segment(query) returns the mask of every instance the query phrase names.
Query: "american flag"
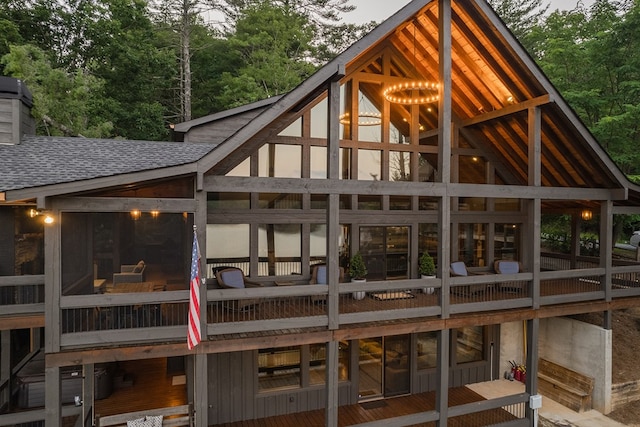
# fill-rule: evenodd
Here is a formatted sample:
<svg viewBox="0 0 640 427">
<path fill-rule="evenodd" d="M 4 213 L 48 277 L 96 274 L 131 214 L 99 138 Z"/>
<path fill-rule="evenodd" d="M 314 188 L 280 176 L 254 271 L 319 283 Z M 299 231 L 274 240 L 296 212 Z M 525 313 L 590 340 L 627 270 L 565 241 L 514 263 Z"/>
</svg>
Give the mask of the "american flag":
<svg viewBox="0 0 640 427">
<path fill-rule="evenodd" d="M 191 267 L 190 284 L 189 318 L 187 342 L 189 350 L 193 349 L 201 340 L 200 317 L 200 283 L 201 279 L 200 270 L 200 252 L 195 227 L 194 232 Z"/>
</svg>

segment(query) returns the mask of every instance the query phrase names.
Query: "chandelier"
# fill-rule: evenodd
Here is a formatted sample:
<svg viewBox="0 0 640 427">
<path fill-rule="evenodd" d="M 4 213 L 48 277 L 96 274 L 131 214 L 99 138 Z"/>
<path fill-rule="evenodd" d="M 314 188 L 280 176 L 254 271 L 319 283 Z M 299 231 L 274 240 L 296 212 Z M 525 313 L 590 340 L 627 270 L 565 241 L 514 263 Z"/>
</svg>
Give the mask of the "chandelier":
<svg viewBox="0 0 640 427">
<path fill-rule="evenodd" d="M 397 104 L 410 105 L 427 104 L 437 102 L 439 98 L 439 89 L 437 83 L 421 80 L 417 80 L 409 82 L 399 83 L 386 88 L 383 92 L 383 97 L 389 102 Z M 413 66 L 415 75 L 418 75 L 416 64 L 416 32 L 417 22 L 413 21 Z"/>
<path fill-rule="evenodd" d="M 358 113 L 358 120 L 357 122 L 358 126 L 376 126 L 382 124 L 382 117 L 381 113 L 377 112 L 365 112 L 367 111 Z M 344 125 L 349 125 L 351 122 L 350 113 L 345 113 L 339 116 L 339 122 Z"/>
<path fill-rule="evenodd" d="M 399 83 L 386 88 L 383 92 L 384 98 L 391 103 L 408 105 L 425 104 L 436 102 L 439 98 L 438 93 L 438 86 L 436 83 L 424 81 L 412 81 L 414 82 Z"/>
</svg>

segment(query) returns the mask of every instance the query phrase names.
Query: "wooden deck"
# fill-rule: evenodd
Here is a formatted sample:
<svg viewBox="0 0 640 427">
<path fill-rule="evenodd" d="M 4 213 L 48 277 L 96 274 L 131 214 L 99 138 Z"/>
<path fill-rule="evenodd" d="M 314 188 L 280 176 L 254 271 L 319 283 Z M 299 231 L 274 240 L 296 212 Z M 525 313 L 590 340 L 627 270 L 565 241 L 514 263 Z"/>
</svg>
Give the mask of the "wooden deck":
<svg viewBox="0 0 640 427">
<path fill-rule="evenodd" d="M 182 405 L 187 403 L 187 391 L 183 379 L 184 372 L 171 372 L 165 359 L 151 359 L 139 361 L 120 362 L 118 366 L 121 373 L 126 373 L 125 381 L 132 380 L 120 385 L 117 378 L 113 393 L 107 398 L 95 402 L 96 413 L 102 416 Z M 392 398 L 339 407 L 339 426 L 347 426 L 432 410 L 435 408 L 435 392 L 419 394 Z M 325 426 L 325 410 L 315 410 L 306 412 L 232 423 L 218 424 L 210 424 L 215 427 L 273 427 Z M 448 425 L 455 427 L 480 427 L 516 419 L 513 415 L 501 408 L 449 419 Z M 466 387 L 458 387 L 449 390 L 449 407 L 485 400 L 482 396 Z M 422 426 L 435 426 L 434 422 L 418 424 Z"/>
<path fill-rule="evenodd" d="M 348 426 L 353 425 L 423 412 L 435 409 L 435 392 L 430 392 L 350 405 L 340 407 L 338 413 L 338 426 Z M 301 425 L 321 427 L 325 425 L 325 416 L 324 409 L 306 412 L 265 418 L 256 420 L 219 424 L 213 426 L 220 427 L 297 427 Z M 450 418 L 447 425 L 454 427 L 479 427 L 492 425 L 517 419 L 513 414 L 501 409 L 495 409 L 472 414 Z M 482 396 L 466 387 L 449 389 L 449 407 L 485 400 Z M 416 426 L 435 427 L 435 422 L 416 424 Z"/>
</svg>

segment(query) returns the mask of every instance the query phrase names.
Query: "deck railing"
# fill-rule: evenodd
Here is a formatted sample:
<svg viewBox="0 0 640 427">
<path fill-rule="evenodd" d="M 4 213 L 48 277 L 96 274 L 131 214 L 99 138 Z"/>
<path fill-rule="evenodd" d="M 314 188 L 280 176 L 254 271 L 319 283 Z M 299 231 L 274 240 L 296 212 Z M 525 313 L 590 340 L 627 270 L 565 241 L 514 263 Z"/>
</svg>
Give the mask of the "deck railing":
<svg viewBox="0 0 640 427">
<path fill-rule="evenodd" d="M 436 317 L 442 314 L 441 299 L 442 283 L 440 279 L 407 279 L 358 283 L 341 283 L 336 297 L 330 297 L 327 285 L 310 285 L 298 275 L 290 275 L 280 279 L 274 277 L 260 278 L 265 286 L 254 289 L 220 289 L 213 282 L 207 291 L 206 316 L 209 335 L 303 328 L 327 328 L 329 324 L 329 308 L 337 304 L 337 324 L 345 324 L 423 317 Z M 62 296 L 60 302 L 61 346 L 99 345 L 103 343 L 126 342 L 183 340 L 188 317 L 188 290 L 173 291 Z M 450 278 L 448 313 L 454 314 L 527 307 L 531 306 L 533 296 L 532 273 L 487 274 Z M 595 301 L 605 298 L 607 287 L 603 280 L 607 271 L 593 258 L 581 257 L 573 269 L 562 269 L 572 264 L 568 256 L 544 254 L 540 262 L 547 267 L 540 272 L 540 304 L 544 305 L 580 301 Z M 0 315 L 44 313 L 44 276 L 21 276 L 17 277 L 0 277 Z M 611 296 L 616 297 L 640 296 L 640 263 L 616 260 L 611 271 Z"/>
<path fill-rule="evenodd" d="M 38 314 L 44 312 L 44 300 L 45 296 L 44 287 L 44 275 L 26 275 L 22 276 L 0 276 L 0 315 L 23 314 Z"/>
</svg>

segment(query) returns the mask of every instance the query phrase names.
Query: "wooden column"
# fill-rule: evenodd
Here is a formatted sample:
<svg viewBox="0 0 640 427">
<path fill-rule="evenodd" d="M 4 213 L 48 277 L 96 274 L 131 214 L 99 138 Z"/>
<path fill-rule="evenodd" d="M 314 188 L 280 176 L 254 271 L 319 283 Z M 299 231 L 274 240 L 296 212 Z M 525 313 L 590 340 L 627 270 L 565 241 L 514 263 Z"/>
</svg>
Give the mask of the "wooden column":
<svg viewBox="0 0 640 427">
<path fill-rule="evenodd" d="M 436 426 L 447 426 L 448 414 L 448 399 L 449 379 L 450 343 L 451 330 L 448 329 L 438 331 L 437 336 L 438 347 L 437 370 L 437 380 L 438 388 L 436 391 L 436 410 L 441 414 Z"/>
<path fill-rule="evenodd" d="M 61 219 L 58 211 L 51 212 L 55 219 L 54 223 L 49 225 L 45 224 L 44 231 L 44 244 L 45 264 L 44 269 L 45 275 L 44 284 L 47 291 L 45 294 L 45 330 L 46 330 L 44 346 L 46 353 L 55 353 L 60 351 L 61 319 L 60 299 L 61 291 L 61 239 Z"/>
<path fill-rule="evenodd" d="M 89 416 L 95 418 L 95 408 L 94 404 L 95 400 L 95 364 L 84 364 L 82 373 L 83 377 L 83 384 L 82 393 L 80 396 L 82 403 L 82 420 L 86 421 Z M 86 423 L 82 425 L 87 425 Z"/>
<path fill-rule="evenodd" d="M 9 382 L 11 371 L 11 362 L 10 358 L 11 350 L 11 330 L 2 330 L 0 333 L 0 383 Z M 11 401 L 12 385 L 10 381 L 0 396 L 0 405 L 7 404 L 9 411 L 12 407 Z"/>
<path fill-rule="evenodd" d="M 326 215 L 327 233 L 326 261 L 328 273 L 328 291 L 327 310 L 329 329 L 335 330 L 339 328 L 339 234 L 340 230 L 339 213 L 339 193 L 335 192 L 328 195 Z M 339 134 L 340 126 L 339 122 L 340 108 L 340 85 L 339 78 L 344 75 L 344 67 L 340 67 L 339 71 L 335 79 L 328 84 L 327 144 L 327 178 L 333 182 L 338 182 L 340 169 L 339 160 Z M 326 393 L 325 422 L 326 426 L 337 426 L 338 422 L 338 342 L 331 341 L 326 344 Z M 338 184 L 333 188 L 339 188 Z"/>
<path fill-rule="evenodd" d="M 605 298 L 608 303 L 612 300 L 612 287 L 611 283 L 612 279 L 612 259 L 614 242 L 613 241 L 613 203 L 611 200 L 601 201 L 600 218 L 600 240 L 599 254 L 600 256 L 600 267 L 605 268 L 605 274 L 601 279 L 605 284 Z"/>
<path fill-rule="evenodd" d="M 326 260 L 328 268 L 328 278 L 329 288 L 328 303 L 329 329 L 339 329 L 338 317 L 339 313 L 338 307 L 339 297 L 338 289 L 339 273 L 339 193 L 335 192 L 328 195 L 326 216 L 327 234 Z M 329 180 L 337 183 L 339 179 L 339 134 L 340 126 L 339 122 L 340 106 L 340 81 L 333 81 L 328 84 L 327 145 L 327 172 Z M 334 188 L 340 188 L 337 184 Z"/>
<path fill-rule="evenodd" d="M 61 408 L 61 376 L 59 367 L 45 367 L 45 425 L 48 427 L 59 427 L 62 425 Z"/>
<path fill-rule="evenodd" d="M 571 218 L 571 235 L 570 258 L 570 268 L 575 270 L 577 263 L 577 259 L 580 254 L 580 233 L 582 226 L 582 221 L 581 217 L 579 213 L 572 213 Z"/>
<path fill-rule="evenodd" d="M 61 285 L 61 220 L 59 211 L 55 210 L 51 213 L 55 219 L 54 223 L 44 227 L 45 281 L 45 321 L 45 341 L 44 345 L 46 353 L 56 353 L 60 351 L 61 329 L 61 310 L 60 305 Z M 49 427 L 59 427 L 61 423 L 61 384 L 60 367 L 46 367 L 45 372 L 45 425 Z"/>
<path fill-rule="evenodd" d="M 527 321 L 527 339 L 526 343 L 527 347 L 526 362 L 526 370 L 527 374 L 525 390 L 529 395 L 534 395 L 538 394 L 538 381 L 537 377 L 538 369 L 538 358 L 539 324 L 540 320 L 536 318 Z M 532 418 L 534 415 L 527 402 L 527 417 Z"/>
<path fill-rule="evenodd" d="M 528 218 L 526 232 L 529 236 L 523 236 L 523 241 L 528 241 L 529 244 L 526 251 L 528 255 L 525 262 L 525 267 L 529 268 L 533 275 L 531 287 L 533 302 L 532 307 L 536 309 L 540 307 L 540 240 L 541 218 L 541 199 L 537 198 L 529 201 L 527 212 Z M 538 107 L 533 107 L 528 110 L 528 155 L 529 159 L 528 168 L 528 186 L 541 187 L 541 109 Z"/>
<path fill-rule="evenodd" d="M 325 361 L 326 367 L 326 380 L 327 404 L 325 410 L 325 425 L 328 427 L 337 427 L 338 423 L 338 405 L 339 377 L 338 373 L 339 369 L 339 343 L 336 341 L 331 341 L 326 344 L 326 357 Z"/>
<path fill-rule="evenodd" d="M 452 110 L 451 91 L 452 87 L 451 26 L 451 0 L 439 0 L 438 4 L 439 12 L 439 65 L 440 87 L 438 106 L 438 126 L 439 130 L 438 137 L 438 181 L 446 184 L 451 182 L 451 153 L 452 129 Z M 442 309 L 442 318 L 449 318 L 449 268 L 451 257 L 450 249 L 451 245 L 451 200 L 447 192 L 440 201 L 438 212 L 439 231 L 438 266 L 438 275 L 442 281 L 442 288 L 440 294 L 440 302 Z M 448 400 L 445 392 L 444 400 Z"/>
<path fill-rule="evenodd" d="M 193 356 L 193 371 L 194 375 L 192 384 L 194 397 L 193 401 L 195 414 L 195 427 L 208 427 L 208 410 L 209 406 L 208 385 L 209 380 L 208 363 L 208 355 L 198 352 L 199 346 L 194 347 L 195 354 Z M 207 259 L 206 248 L 207 204 L 207 192 L 199 190 L 196 194 L 197 207 L 194 213 L 194 223 L 196 226 L 196 232 L 201 251 L 201 273 L 203 280 L 206 276 L 206 257 Z M 207 288 L 205 283 L 200 285 L 200 308 L 201 318 L 200 324 L 202 341 L 206 342 L 208 338 L 207 325 Z M 198 171 L 198 177 L 203 176 Z M 200 182 L 201 178 L 197 180 Z"/>
<path fill-rule="evenodd" d="M 439 181 L 446 184 L 451 182 L 452 107 L 451 92 L 452 88 L 451 25 L 451 0 L 438 0 L 439 64 L 440 88 L 438 107 L 438 126 L 439 130 L 438 139 L 438 157 Z M 438 269 L 439 275 L 442 279 L 442 288 L 440 292 L 440 301 L 443 318 L 449 318 L 449 276 L 451 232 L 451 198 L 446 191 L 444 197 L 440 200 L 438 213 L 439 229 Z M 450 358 L 450 329 L 438 331 L 437 383 L 438 387 L 436 394 L 436 409 L 440 415 L 437 426 L 446 426 L 448 417 L 449 362 Z"/>
</svg>

